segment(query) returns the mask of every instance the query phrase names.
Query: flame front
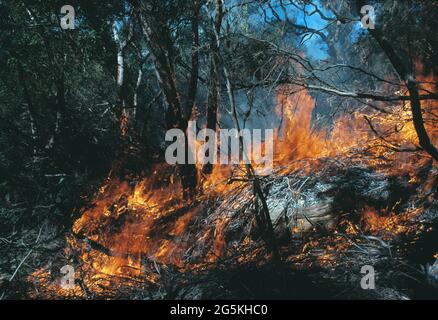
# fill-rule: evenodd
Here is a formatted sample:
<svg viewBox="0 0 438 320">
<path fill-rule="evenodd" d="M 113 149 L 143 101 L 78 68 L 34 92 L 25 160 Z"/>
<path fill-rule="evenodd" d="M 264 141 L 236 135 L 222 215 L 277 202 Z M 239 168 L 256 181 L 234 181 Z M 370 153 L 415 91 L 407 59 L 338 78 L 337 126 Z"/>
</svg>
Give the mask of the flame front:
<svg viewBox="0 0 438 320">
<path fill-rule="evenodd" d="M 190 229 L 208 208 L 199 204 L 220 201 L 219 205 L 229 210 L 235 209 L 229 197 L 242 183 L 228 180 L 233 172 L 244 172 L 243 166 L 214 165 L 212 174 L 204 175 L 198 165 L 200 191 L 197 197 L 189 203 L 182 198 L 181 185 L 173 176 L 174 171 L 168 164 L 154 167 L 151 175 L 143 178 L 121 180 L 110 176 L 101 187 L 90 207 L 84 209 L 81 217 L 74 223 L 72 236 L 68 237 L 68 255 L 77 255 L 81 263 L 86 286 L 98 292 L 115 278 L 122 277 L 126 278 L 145 277 L 151 283 L 157 283 L 160 274 L 158 265 L 171 265 L 181 270 L 202 268 L 227 255 L 227 243 L 223 230 L 231 222 L 231 217 L 226 215 L 209 222 L 205 232 L 195 239 L 196 232 Z M 303 159 L 317 160 L 306 170 L 318 170 L 318 159 L 330 157 L 338 159 L 349 158 L 389 175 L 404 173 L 415 179 L 415 167 L 430 159 L 421 152 L 402 152 L 401 150 L 417 147 L 418 142 L 412 120 L 409 103 L 398 103 L 386 108 L 390 113 L 354 111 L 351 115 L 336 118 L 332 130 L 312 127 L 312 113 L 316 103 L 307 91 L 291 86 L 283 86 L 277 89 L 276 113 L 282 120 L 275 138 L 274 155 L 275 166 L 287 173 L 302 167 Z M 406 231 L 402 225 L 403 219 L 390 212 L 383 215 L 372 208 L 365 208 L 361 219 L 365 229 L 371 232 L 385 231 L 394 233 Z M 423 106 L 426 126 L 433 142 L 438 144 L 438 131 L 436 125 L 436 101 L 424 101 Z M 320 256 L 320 263 L 331 263 L 338 251 L 345 249 L 346 244 L 342 237 L 337 237 L 335 243 L 327 247 L 327 253 Z M 195 261 L 191 260 L 189 250 L 194 241 L 212 243 L 209 253 Z M 68 292 L 53 285 L 53 290 L 62 296 L 75 296 L 84 294 L 79 285 L 72 291 Z M 433 74 L 422 79 L 422 91 L 432 90 Z M 348 222 L 347 233 L 356 234 L 359 226 Z M 302 252 L 310 251 L 319 244 L 314 241 L 306 245 Z M 255 252 L 241 255 L 239 261 L 253 259 Z M 240 250 L 252 243 L 252 239 L 246 238 L 241 241 Z M 158 273 L 145 273 L 146 265 L 152 264 Z M 39 270 L 33 275 L 41 279 L 43 271 Z M 418 211 L 407 213 L 408 218 L 417 215 Z M 245 192 L 242 197 L 251 198 L 251 192 Z"/>
</svg>

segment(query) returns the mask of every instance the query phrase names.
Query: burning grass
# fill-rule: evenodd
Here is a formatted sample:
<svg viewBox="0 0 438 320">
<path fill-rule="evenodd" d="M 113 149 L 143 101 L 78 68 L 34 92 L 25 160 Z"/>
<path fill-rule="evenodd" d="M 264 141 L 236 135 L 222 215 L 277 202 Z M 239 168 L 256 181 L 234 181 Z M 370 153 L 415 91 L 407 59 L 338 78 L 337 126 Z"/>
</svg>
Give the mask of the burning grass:
<svg viewBox="0 0 438 320">
<path fill-rule="evenodd" d="M 394 105 L 390 113 L 354 113 L 336 120 L 331 131 L 312 129 L 311 116 L 315 101 L 305 90 L 290 96 L 291 86 L 278 89 L 277 112 L 284 118 L 277 134 L 275 153 L 276 170 L 272 175 L 260 177 L 270 208 L 271 217 L 274 221 L 283 263 L 295 269 L 330 268 L 351 264 L 351 256 L 376 254 L 396 255 L 397 251 L 391 251 L 392 243 L 402 236 L 419 233 L 426 227 L 418 221 L 434 203 L 436 183 L 436 168 L 422 152 L 403 152 L 416 147 L 417 143 L 408 104 Z M 184 274 L 201 274 L 211 270 L 247 264 L 263 265 L 269 262 L 270 257 L 261 238 L 254 218 L 257 207 L 250 181 L 245 181 L 244 169 L 239 166 L 215 166 L 212 175 L 203 175 L 199 167 L 200 187 L 199 195 L 188 203 L 181 198 L 181 185 L 174 179 L 172 167 L 161 165 L 153 168 L 149 176 L 121 179 L 110 176 L 102 185 L 88 208 L 84 208 L 81 217 L 75 221 L 65 249 L 65 263 L 76 265 L 76 284 L 74 289 L 66 290 L 59 287 L 59 276 L 50 274 L 48 269 L 37 270 L 31 276 L 42 294 L 57 297 L 117 297 L 124 290 L 132 297 L 146 290 L 155 292 L 154 298 L 168 297 L 169 279 L 183 285 Z M 429 131 L 433 140 L 438 141 L 433 119 L 436 104 L 429 103 L 425 106 Z M 171 274 L 180 274 L 180 279 L 175 281 Z"/>
</svg>

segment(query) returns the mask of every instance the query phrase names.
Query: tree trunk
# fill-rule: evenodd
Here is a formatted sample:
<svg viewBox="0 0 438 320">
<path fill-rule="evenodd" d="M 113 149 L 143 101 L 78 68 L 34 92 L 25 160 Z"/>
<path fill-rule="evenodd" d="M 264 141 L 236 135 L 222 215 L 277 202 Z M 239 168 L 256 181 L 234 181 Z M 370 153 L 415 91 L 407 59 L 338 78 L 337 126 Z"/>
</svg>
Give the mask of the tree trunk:
<svg viewBox="0 0 438 320">
<path fill-rule="evenodd" d="M 419 97 L 419 90 L 418 83 L 415 78 L 415 72 L 410 64 L 411 63 L 404 63 L 390 43 L 377 27 L 374 29 L 367 29 L 373 38 L 374 38 L 385 53 L 402 81 L 406 84 L 410 97 L 410 103 L 414 127 L 416 131 L 420 146 L 436 161 L 438 161 L 438 151 L 434 145 L 431 142 L 425 127 L 421 106 L 421 101 Z M 357 9 L 360 17 L 360 8 L 367 4 L 362 0 L 357 0 L 356 3 Z"/>
<path fill-rule="evenodd" d="M 121 39 L 119 32 L 117 29 L 116 22 L 114 22 L 113 27 L 113 34 L 117 49 L 117 70 L 116 77 L 117 97 L 116 114 L 119 120 L 121 133 L 123 135 L 125 134 L 129 124 L 129 115 L 126 109 L 126 100 L 127 96 L 126 92 L 125 73 L 125 54 L 127 45 L 131 38 L 132 37 L 133 29 L 132 21 L 130 21 L 128 27 L 128 35 L 126 39 Z"/>
<path fill-rule="evenodd" d="M 215 35 L 213 34 L 211 41 L 210 65 L 209 80 L 208 96 L 207 107 L 207 123 L 206 125 L 207 129 L 211 129 L 216 131 L 217 121 L 217 115 L 219 104 L 220 90 L 219 55 L 219 48 L 216 41 Z M 216 13 L 214 25 L 214 33 L 220 36 L 220 31 L 222 23 L 223 13 L 222 3 L 218 0 L 216 3 Z M 203 168 L 203 173 L 208 174 L 212 173 L 213 167 L 212 163 L 206 163 Z"/>
<path fill-rule="evenodd" d="M 138 90 L 139 90 L 142 79 L 143 74 L 142 69 L 142 65 L 140 65 L 138 72 L 136 84 L 134 92 L 133 101 L 133 118 L 134 122 L 136 121 L 138 104 Z"/>
<path fill-rule="evenodd" d="M 65 128 L 65 124 L 69 122 L 65 120 L 66 116 L 66 112 L 65 89 L 65 84 L 64 75 L 62 70 L 60 76 L 55 80 L 56 92 L 56 114 L 55 125 L 54 130 L 45 148 L 53 153 L 58 143 L 58 140 Z"/>
<path fill-rule="evenodd" d="M 245 167 L 248 180 L 252 180 L 253 182 L 254 193 L 256 198 L 256 205 L 258 200 L 260 200 L 262 207 L 261 214 L 256 221 L 260 222 L 259 227 L 267 244 L 273 255 L 273 259 L 275 262 L 279 261 L 279 254 L 272 223 L 269 212 L 269 209 L 267 204 L 265 195 L 263 191 L 259 180 L 255 173 L 254 169 L 250 163 L 245 163 Z M 243 154 L 244 159 L 249 157 L 249 155 L 244 155 L 245 151 L 243 138 L 239 131 L 241 131 L 235 102 L 234 89 L 228 69 L 219 53 L 218 58 L 223 70 L 226 84 L 227 92 L 231 109 L 230 114 L 233 120 L 233 123 L 239 135 L 239 145 L 240 153 Z M 219 34 L 215 30 L 215 37 L 218 49 L 221 45 Z M 217 4 L 222 5 L 222 0 L 217 0 Z M 256 217 L 257 219 L 258 212 L 256 212 Z"/>
<path fill-rule="evenodd" d="M 189 147 L 188 143 L 187 129 L 189 117 L 192 111 L 197 89 L 198 67 L 198 38 L 199 2 L 195 0 L 193 9 L 192 26 L 192 68 L 189 82 L 186 108 L 185 113 L 181 107 L 182 105 L 176 83 L 176 74 L 174 65 L 175 49 L 171 39 L 171 34 L 166 22 L 159 18 L 155 8 L 138 3 L 140 15 L 140 22 L 150 50 L 159 84 L 167 105 L 166 116 L 166 124 L 167 130 L 177 128 L 185 132 L 185 138 L 186 142 L 185 147 L 186 164 L 179 164 L 178 169 L 183 189 L 184 198 L 191 198 L 196 188 L 197 180 L 197 173 L 195 164 L 187 164 Z"/>
<path fill-rule="evenodd" d="M 31 136 L 32 140 L 33 156 L 33 161 L 35 164 L 38 151 L 39 144 L 37 124 L 35 119 L 36 115 L 36 111 L 31 98 L 27 85 L 26 78 L 21 62 L 18 62 L 18 68 L 20 81 L 23 87 L 23 92 L 27 107 L 27 112 L 29 116 Z"/>
</svg>

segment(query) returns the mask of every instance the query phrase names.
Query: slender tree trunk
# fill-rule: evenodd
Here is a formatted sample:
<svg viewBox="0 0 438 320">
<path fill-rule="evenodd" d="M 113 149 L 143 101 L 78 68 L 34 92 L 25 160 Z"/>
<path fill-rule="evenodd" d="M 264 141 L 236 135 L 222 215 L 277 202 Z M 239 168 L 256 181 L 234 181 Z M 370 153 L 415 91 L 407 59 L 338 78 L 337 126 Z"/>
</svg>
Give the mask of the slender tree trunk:
<svg viewBox="0 0 438 320">
<path fill-rule="evenodd" d="M 193 11 L 191 21 L 191 35 L 192 39 L 191 56 L 191 71 L 188 88 L 187 100 L 183 122 L 185 126 L 185 132 L 187 129 L 187 124 L 192 114 L 196 98 L 198 82 L 199 64 L 199 22 L 200 0 L 193 0 Z M 184 164 L 180 166 L 180 173 L 185 194 L 184 195 L 185 198 L 191 198 L 194 194 L 197 184 L 197 170 L 195 164 Z M 185 144 L 185 151 L 188 161 L 188 154 L 194 151 L 190 149 L 196 145 L 191 146 L 189 143 L 187 133 L 185 136 L 186 143 Z"/>
<path fill-rule="evenodd" d="M 421 147 L 436 161 L 438 161 L 438 151 L 431 141 L 425 127 L 422 113 L 421 102 L 419 95 L 419 87 L 415 77 L 415 72 L 412 65 L 409 62 L 405 63 L 396 52 L 390 42 L 385 37 L 376 25 L 376 29 L 368 29 L 369 32 L 383 50 L 401 79 L 406 84 L 410 97 L 410 103 L 414 127 Z M 358 0 L 355 2 L 360 16 L 360 8 L 366 4 L 366 2 L 362 0 Z"/>
<path fill-rule="evenodd" d="M 181 129 L 185 127 L 182 122 L 182 115 L 180 99 L 176 86 L 176 76 L 172 60 L 173 58 L 173 52 L 167 48 L 172 46 L 170 38 L 169 30 L 164 26 L 164 22 L 160 22 L 152 17 L 155 12 L 149 12 L 148 8 L 142 8 L 140 15 L 143 32 L 147 40 L 153 61 L 155 70 L 159 84 L 165 98 L 167 104 L 166 119 L 166 126 L 168 129 L 175 128 L 179 128 Z"/>
<path fill-rule="evenodd" d="M 146 6 L 140 2 L 136 3 L 139 9 L 141 26 L 150 50 L 159 84 L 167 105 L 166 116 L 166 125 L 167 129 L 177 128 L 185 132 L 185 148 L 186 164 L 179 164 L 178 169 L 182 184 L 184 197 L 189 199 L 194 194 L 197 183 L 197 173 L 195 164 L 187 164 L 188 154 L 189 149 L 187 131 L 188 121 L 192 111 L 197 91 L 197 83 L 199 63 L 198 60 L 199 39 L 198 30 L 199 10 L 200 2 L 197 0 L 193 2 L 192 31 L 192 68 L 188 88 L 186 110 L 182 110 L 181 98 L 176 83 L 176 74 L 174 65 L 175 49 L 171 39 L 171 34 L 166 22 L 158 18 L 156 8 Z"/>
<path fill-rule="evenodd" d="M 138 93 L 142 79 L 143 74 L 142 70 L 142 66 L 140 65 L 138 72 L 136 84 L 134 92 L 133 101 L 133 118 L 135 122 L 136 120 L 138 104 Z"/>
<path fill-rule="evenodd" d="M 189 119 L 193 110 L 194 104 L 196 98 L 198 81 L 199 67 L 199 20 L 200 0 L 193 0 L 193 13 L 191 21 L 191 35 L 192 39 L 191 50 L 191 71 L 188 89 L 186 109 L 186 119 Z"/>
<path fill-rule="evenodd" d="M 65 87 L 64 72 L 63 74 L 62 70 L 60 76 L 56 79 L 55 83 L 56 89 L 56 116 L 55 125 L 53 133 L 51 137 L 46 145 L 46 149 L 54 151 L 53 150 L 57 144 L 57 140 L 61 135 L 65 128 L 65 123 L 67 123 L 66 118 L 65 120 L 66 114 Z"/>
<path fill-rule="evenodd" d="M 208 97 L 207 106 L 207 121 L 206 128 L 216 131 L 217 121 L 217 115 L 219 106 L 220 88 L 219 58 L 219 48 L 217 44 L 215 35 L 213 34 L 211 41 L 210 66 L 209 79 Z M 222 1 L 216 1 L 216 14 L 214 24 L 214 30 L 213 32 L 220 36 L 220 31 L 222 23 L 223 14 Z M 212 163 L 206 163 L 203 168 L 203 173 L 208 174 L 212 173 L 213 167 Z"/>
<path fill-rule="evenodd" d="M 23 92 L 27 107 L 27 112 L 29 117 L 31 136 L 32 140 L 33 156 L 33 162 L 35 163 L 37 158 L 38 148 L 39 145 L 38 132 L 36 121 L 36 111 L 27 86 L 27 83 L 23 68 L 20 62 L 18 62 L 18 68 L 20 81 L 23 87 Z"/>
<path fill-rule="evenodd" d="M 421 106 L 421 102 L 419 98 L 419 94 L 418 83 L 412 76 L 409 76 L 406 82 L 410 94 L 411 102 L 411 109 L 413 118 L 413 122 L 419 141 L 420 146 L 428 153 L 432 156 L 435 161 L 438 161 L 438 151 L 431 141 L 424 125 L 424 123 Z"/>
<path fill-rule="evenodd" d="M 245 167 L 248 180 L 252 180 L 256 201 L 260 200 L 262 207 L 262 211 L 258 222 L 263 221 L 264 224 L 259 226 L 266 242 L 273 255 L 273 260 L 277 262 L 279 259 L 279 254 L 269 210 L 264 192 L 263 191 L 259 180 L 255 173 L 254 169 L 250 163 L 245 163 Z M 222 66 L 225 79 L 228 97 L 231 109 L 230 114 L 233 120 L 233 123 L 239 135 L 239 145 L 240 153 L 243 154 L 243 157 L 249 159 L 249 155 L 244 155 L 245 151 L 243 138 L 240 133 L 241 129 L 239 123 L 234 94 L 234 89 L 228 69 L 226 65 L 219 54 L 219 61 Z M 215 32 L 217 47 L 220 48 L 221 44 L 219 34 Z M 222 4 L 222 0 L 216 0 L 218 3 Z"/>
<path fill-rule="evenodd" d="M 113 28 L 113 34 L 114 40 L 116 44 L 117 50 L 117 70 L 116 77 L 117 97 L 116 114 L 119 120 L 121 132 L 123 136 L 126 132 L 129 122 L 129 115 L 126 109 L 126 94 L 125 71 L 125 54 L 127 45 L 131 38 L 132 37 L 133 29 L 132 21 L 130 21 L 128 27 L 128 34 L 127 39 L 122 40 L 121 38 L 115 22 L 114 21 Z"/>
</svg>

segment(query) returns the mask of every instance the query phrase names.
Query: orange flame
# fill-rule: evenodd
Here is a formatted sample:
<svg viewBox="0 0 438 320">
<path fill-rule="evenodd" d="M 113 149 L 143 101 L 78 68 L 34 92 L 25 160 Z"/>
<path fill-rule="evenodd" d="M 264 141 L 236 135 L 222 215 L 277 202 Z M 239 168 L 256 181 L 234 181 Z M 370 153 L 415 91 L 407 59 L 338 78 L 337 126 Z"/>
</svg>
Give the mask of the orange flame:
<svg viewBox="0 0 438 320">
<path fill-rule="evenodd" d="M 74 223 L 73 232 L 79 234 L 109 250 L 111 255 L 88 248 L 75 239 L 69 239 L 70 245 L 81 252 L 80 258 L 97 273 L 111 275 L 129 274 L 134 275 L 142 274 L 143 259 L 147 259 L 166 264 L 173 264 L 181 268 L 185 266 L 183 258 L 186 248 L 184 238 L 188 228 L 201 209 L 196 207 L 184 210 L 187 206 L 181 196 L 181 187 L 179 183 L 174 182 L 172 170 L 168 165 L 162 165 L 153 169 L 152 174 L 134 185 L 116 178 L 107 179 L 98 192 L 90 208 L 85 209 L 81 217 Z M 394 147 L 401 149 L 417 145 L 417 138 L 411 120 L 409 104 L 396 104 L 391 108 L 392 114 L 380 114 L 376 112 L 362 113 L 358 112 L 336 119 L 331 131 L 312 127 L 312 113 L 316 103 L 309 93 L 292 86 L 283 86 L 278 89 L 276 111 L 283 120 L 276 136 L 274 150 L 274 164 L 280 166 L 285 166 L 290 170 L 298 169 L 301 164 L 294 161 L 307 158 L 318 159 L 326 157 L 346 158 L 362 151 L 364 155 L 359 161 L 379 169 L 384 161 L 391 160 L 388 173 L 404 170 L 412 171 L 413 161 L 406 161 L 419 154 L 409 154 L 395 151 Z M 202 167 L 198 166 L 199 185 L 212 197 L 233 190 L 234 185 L 227 181 L 236 166 L 214 165 L 212 174 L 202 175 Z M 211 262 L 226 254 L 227 245 L 224 235 L 224 230 L 228 224 L 230 218 L 226 216 L 216 220 L 198 241 L 203 241 L 202 237 L 213 237 L 211 253 L 204 260 Z M 363 213 L 363 221 L 367 229 L 372 232 L 384 229 L 392 230 L 397 227 L 397 221 L 392 215 L 381 216 L 370 208 L 366 208 Z M 436 101 L 425 101 L 423 105 L 425 112 L 426 125 L 434 142 L 438 143 L 438 131 L 433 120 L 437 106 Z M 431 75 L 424 78 L 421 86 L 422 90 L 435 91 L 431 81 L 435 78 Z M 365 120 L 364 115 L 372 121 L 375 130 L 388 138 L 377 137 Z M 125 126 L 121 122 L 122 134 Z M 206 195 L 200 195 L 199 200 Z"/>
</svg>

